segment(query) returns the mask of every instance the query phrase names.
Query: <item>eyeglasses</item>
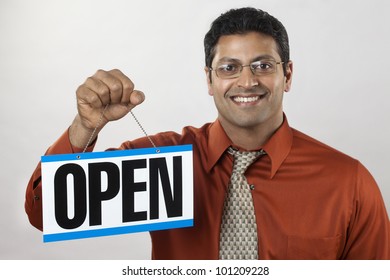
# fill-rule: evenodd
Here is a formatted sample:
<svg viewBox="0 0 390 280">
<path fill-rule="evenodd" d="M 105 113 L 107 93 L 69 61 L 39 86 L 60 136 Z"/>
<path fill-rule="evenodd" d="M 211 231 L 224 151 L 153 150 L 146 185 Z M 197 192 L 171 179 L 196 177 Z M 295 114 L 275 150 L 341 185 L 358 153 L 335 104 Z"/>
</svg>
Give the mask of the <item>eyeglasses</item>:
<svg viewBox="0 0 390 280">
<path fill-rule="evenodd" d="M 233 62 L 218 65 L 214 70 L 211 66 L 209 69 L 215 72 L 218 78 L 224 79 L 229 79 L 236 78 L 240 76 L 243 69 L 243 67 L 249 67 L 252 73 L 257 76 L 261 76 L 271 74 L 276 72 L 278 64 L 283 64 L 283 61 L 277 62 L 273 60 L 258 60 L 260 61 L 255 61 L 247 65 L 241 65 L 237 63 Z"/>
</svg>

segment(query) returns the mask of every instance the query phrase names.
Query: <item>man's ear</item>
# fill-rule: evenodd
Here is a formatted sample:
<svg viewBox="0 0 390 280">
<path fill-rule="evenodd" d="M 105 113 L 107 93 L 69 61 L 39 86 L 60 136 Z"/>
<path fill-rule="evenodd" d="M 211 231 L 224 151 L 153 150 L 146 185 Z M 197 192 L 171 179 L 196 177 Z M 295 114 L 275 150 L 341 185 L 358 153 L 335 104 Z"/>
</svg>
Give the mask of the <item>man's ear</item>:
<svg viewBox="0 0 390 280">
<path fill-rule="evenodd" d="M 284 90 L 285 92 L 289 92 L 291 89 L 292 80 L 293 72 L 293 63 L 290 59 L 287 64 L 285 78 L 285 83 Z"/>
<path fill-rule="evenodd" d="M 212 80 L 211 76 L 212 72 L 209 68 L 210 67 L 205 66 L 204 68 L 206 76 L 207 84 L 208 88 L 208 92 L 210 96 L 213 96 L 212 85 Z"/>
</svg>

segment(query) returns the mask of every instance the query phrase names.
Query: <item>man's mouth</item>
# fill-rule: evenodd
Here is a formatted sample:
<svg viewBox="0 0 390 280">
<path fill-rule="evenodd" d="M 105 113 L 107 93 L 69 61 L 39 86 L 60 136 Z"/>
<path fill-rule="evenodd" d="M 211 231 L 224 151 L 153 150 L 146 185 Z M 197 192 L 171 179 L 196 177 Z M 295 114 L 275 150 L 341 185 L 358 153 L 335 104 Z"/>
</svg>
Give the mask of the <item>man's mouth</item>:
<svg viewBox="0 0 390 280">
<path fill-rule="evenodd" d="M 238 103 L 249 103 L 254 102 L 260 99 L 260 96 L 243 97 L 239 96 L 235 96 L 233 97 L 233 101 L 234 101 Z"/>
<path fill-rule="evenodd" d="M 231 98 L 234 102 L 243 104 L 248 103 L 253 103 L 258 101 L 265 97 L 268 94 L 262 94 L 264 95 L 247 96 L 232 96 Z"/>
</svg>

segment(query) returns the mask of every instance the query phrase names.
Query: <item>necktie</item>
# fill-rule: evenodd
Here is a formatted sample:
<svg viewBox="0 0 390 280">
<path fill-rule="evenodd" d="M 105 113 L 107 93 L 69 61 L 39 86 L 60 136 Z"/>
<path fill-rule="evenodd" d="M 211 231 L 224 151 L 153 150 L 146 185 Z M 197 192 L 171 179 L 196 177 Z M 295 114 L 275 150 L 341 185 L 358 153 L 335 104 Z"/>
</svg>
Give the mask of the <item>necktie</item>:
<svg viewBox="0 0 390 280">
<path fill-rule="evenodd" d="M 263 150 L 254 152 L 241 152 L 229 147 L 228 152 L 233 155 L 234 159 L 233 164 L 233 169 L 228 188 L 228 192 L 224 204 L 224 209 L 221 226 L 220 237 L 220 242 L 219 259 L 258 259 L 258 252 L 257 229 L 252 197 L 250 188 L 244 174 L 246 170 L 257 158 L 265 153 Z"/>
</svg>

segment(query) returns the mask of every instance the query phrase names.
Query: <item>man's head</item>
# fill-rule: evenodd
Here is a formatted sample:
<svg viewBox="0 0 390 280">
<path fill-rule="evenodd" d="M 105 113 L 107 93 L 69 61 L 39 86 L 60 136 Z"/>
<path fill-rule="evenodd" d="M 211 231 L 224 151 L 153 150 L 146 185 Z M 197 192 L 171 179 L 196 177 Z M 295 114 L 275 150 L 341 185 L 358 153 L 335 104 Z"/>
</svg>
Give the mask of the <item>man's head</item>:
<svg viewBox="0 0 390 280">
<path fill-rule="evenodd" d="M 233 142 L 238 145 L 250 135 L 254 137 L 254 142 L 259 141 L 258 145 L 262 144 L 260 137 L 266 138 L 270 135 L 283 123 L 283 109 L 282 102 L 284 93 L 290 90 L 292 78 L 293 64 L 289 59 L 289 50 L 287 34 L 282 24 L 277 20 L 265 12 L 251 8 L 244 8 L 236 10 L 231 10 L 221 16 L 214 21 L 210 30 L 205 37 L 206 64 L 205 69 L 209 95 L 213 96 L 218 113 L 218 119 Z M 241 143 L 242 147 L 250 148 L 247 144 Z M 239 130 L 246 133 L 239 134 Z"/>
<path fill-rule="evenodd" d="M 286 30 L 280 21 L 267 13 L 261 10 L 253 8 L 242 8 L 238 9 L 233 9 L 223 14 L 214 21 L 204 39 L 205 57 L 207 67 L 211 67 L 211 65 L 215 55 L 215 47 L 220 37 L 225 35 L 244 34 L 254 31 L 271 36 L 275 41 L 277 45 L 279 55 L 282 61 L 286 62 L 290 60 L 289 53 L 289 45 L 288 36 Z M 285 72 L 286 70 L 287 64 L 282 65 Z"/>
</svg>

